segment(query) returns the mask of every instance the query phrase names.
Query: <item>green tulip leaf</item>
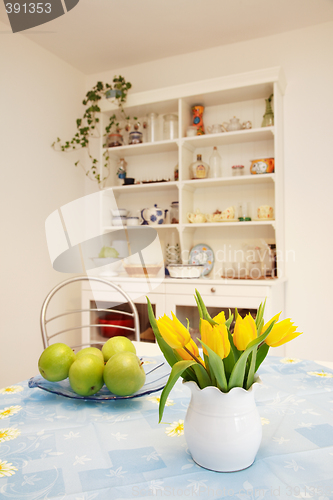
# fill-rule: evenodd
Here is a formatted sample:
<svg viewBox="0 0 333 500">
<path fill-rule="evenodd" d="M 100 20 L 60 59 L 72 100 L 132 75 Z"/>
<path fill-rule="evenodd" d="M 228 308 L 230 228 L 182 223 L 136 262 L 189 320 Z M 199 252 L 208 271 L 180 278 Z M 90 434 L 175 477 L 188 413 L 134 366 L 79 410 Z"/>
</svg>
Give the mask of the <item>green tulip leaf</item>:
<svg viewBox="0 0 333 500">
<path fill-rule="evenodd" d="M 235 358 L 234 351 L 231 346 L 228 356 L 225 358 L 224 358 L 223 362 L 225 370 L 226 377 L 229 378 L 236 361 Z"/>
<path fill-rule="evenodd" d="M 231 315 L 231 312 L 229 308 L 229 317 L 227 321 L 225 323 L 226 326 L 229 331 L 230 327 L 230 326 L 232 322 L 234 317 L 232 313 Z"/>
<path fill-rule="evenodd" d="M 207 321 L 213 326 L 213 325 L 217 324 L 210 316 L 204 303 L 197 289 L 195 289 L 195 293 L 197 298 L 197 303 L 199 303 L 200 308 L 202 312 L 202 317 Z"/>
<path fill-rule="evenodd" d="M 194 297 L 197 305 L 200 319 L 204 318 L 203 317 L 203 313 L 198 299 L 196 295 Z"/>
<path fill-rule="evenodd" d="M 198 363 L 195 361 L 187 360 L 179 361 L 173 365 L 169 378 L 166 385 L 162 391 L 159 406 L 159 422 L 161 422 L 164 410 L 165 405 L 169 394 L 178 379 L 182 374 L 186 370 L 193 365 Z"/>
<path fill-rule="evenodd" d="M 177 362 L 184 359 L 177 353 L 177 351 L 170 347 L 167 343 L 163 338 L 159 331 L 155 316 L 154 315 L 152 307 L 148 297 L 147 298 L 148 306 L 148 315 L 150 322 L 152 328 L 156 339 L 159 346 L 166 360 L 171 367 Z M 197 378 L 195 372 L 188 370 L 184 374 L 183 378 L 189 381 L 191 380 L 197 382 Z"/>
<path fill-rule="evenodd" d="M 159 346 L 166 360 L 171 367 L 179 360 L 174 351 L 166 342 L 163 338 L 159 331 L 156 319 L 153 311 L 152 306 L 148 297 L 146 297 L 148 305 L 148 317 L 156 339 Z"/>
<path fill-rule="evenodd" d="M 251 353 L 249 357 L 250 359 L 250 365 L 247 377 L 246 388 L 248 390 L 250 388 L 254 381 L 255 370 L 256 366 L 256 359 L 257 351 L 255 348 Z"/>
<path fill-rule="evenodd" d="M 267 355 L 269 350 L 269 346 L 265 343 L 263 343 L 258 349 L 256 359 L 256 364 L 255 371 L 256 373 L 258 369 L 262 362 L 263 362 Z"/>
<path fill-rule="evenodd" d="M 260 336 L 261 334 L 262 329 L 264 325 L 264 319 L 262 318 L 259 323 L 258 327 L 257 328 L 257 336 Z"/>
<path fill-rule="evenodd" d="M 260 325 L 263 320 L 263 317 L 265 309 L 266 303 L 266 298 L 265 301 L 262 303 L 260 305 L 258 309 L 255 324 L 256 322 L 257 331 L 259 331 L 259 329 Z M 260 330 L 261 332 L 261 327 Z"/>
<path fill-rule="evenodd" d="M 275 321 L 273 321 L 267 330 L 259 337 L 251 341 L 246 348 L 239 358 L 234 367 L 229 380 L 228 387 L 229 390 L 234 387 L 243 387 L 244 382 L 244 378 L 247 360 L 249 355 L 253 350 L 257 348 L 257 346 L 263 342 L 269 334 L 274 325 Z"/>
<path fill-rule="evenodd" d="M 237 308 L 235 306 L 235 320 L 236 322 L 239 314 L 238 313 L 238 312 Z"/>
<path fill-rule="evenodd" d="M 211 374 L 214 374 L 217 383 L 217 387 L 223 392 L 228 392 L 228 385 L 225 374 L 224 365 L 222 359 L 211 349 L 207 346 L 204 342 L 200 341 L 201 343 L 206 349 L 208 353 L 208 360 Z"/>
<path fill-rule="evenodd" d="M 233 340 L 233 336 L 230 331 L 229 329 L 228 332 L 228 337 L 231 349 L 235 362 L 238 360 L 241 354 L 241 351 L 238 350 L 234 344 Z"/>
<path fill-rule="evenodd" d="M 204 366 L 198 363 L 196 363 L 190 367 L 190 370 L 194 370 L 197 380 L 195 380 L 201 389 L 214 384 L 212 383 L 211 377 Z"/>
</svg>

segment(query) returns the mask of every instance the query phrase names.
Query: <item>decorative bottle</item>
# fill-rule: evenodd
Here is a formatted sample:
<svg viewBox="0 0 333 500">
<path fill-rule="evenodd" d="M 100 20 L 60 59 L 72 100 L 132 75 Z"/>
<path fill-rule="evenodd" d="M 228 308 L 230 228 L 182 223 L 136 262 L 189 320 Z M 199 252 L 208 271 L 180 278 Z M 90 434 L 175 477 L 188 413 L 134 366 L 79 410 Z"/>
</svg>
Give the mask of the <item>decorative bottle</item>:
<svg viewBox="0 0 333 500">
<path fill-rule="evenodd" d="M 273 95 L 272 93 L 268 99 L 265 99 L 266 103 L 266 108 L 265 113 L 263 116 L 262 127 L 274 126 L 274 114 L 271 105 L 271 101 L 273 97 Z"/>
<path fill-rule="evenodd" d="M 221 157 L 218 152 L 217 147 L 215 147 L 214 146 L 212 155 L 211 155 L 209 160 L 210 170 L 210 177 L 216 178 L 221 177 Z"/>
<path fill-rule="evenodd" d="M 206 178 L 208 177 L 210 168 L 209 165 L 202 161 L 202 155 L 198 153 L 197 157 L 197 161 L 196 161 L 190 165 L 190 177 L 193 179 L 201 179 Z"/>
</svg>

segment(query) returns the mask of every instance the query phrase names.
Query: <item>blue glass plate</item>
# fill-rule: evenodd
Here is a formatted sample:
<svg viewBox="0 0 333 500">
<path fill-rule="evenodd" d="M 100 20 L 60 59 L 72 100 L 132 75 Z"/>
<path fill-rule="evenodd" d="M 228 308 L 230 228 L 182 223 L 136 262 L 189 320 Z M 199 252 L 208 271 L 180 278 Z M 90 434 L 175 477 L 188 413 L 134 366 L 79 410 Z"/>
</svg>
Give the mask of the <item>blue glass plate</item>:
<svg viewBox="0 0 333 500">
<path fill-rule="evenodd" d="M 146 379 L 145 383 L 141 389 L 135 393 L 129 396 L 117 396 L 110 392 L 105 385 L 102 388 L 99 392 L 91 396 L 80 396 L 73 391 L 70 385 L 68 378 L 59 382 L 49 382 L 40 375 L 33 377 L 29 380 L 28 385 L 31 388 L 39 388 L 54 394 L 76 399 L 98 401 L 110 400 L 129 399 L 136 398 L 156 392 L 164 388 L 172 368 L 164 361 L 163 357 L 155 358 L 142 356 L 143 366 L 146 373 Z"/>
</svg>

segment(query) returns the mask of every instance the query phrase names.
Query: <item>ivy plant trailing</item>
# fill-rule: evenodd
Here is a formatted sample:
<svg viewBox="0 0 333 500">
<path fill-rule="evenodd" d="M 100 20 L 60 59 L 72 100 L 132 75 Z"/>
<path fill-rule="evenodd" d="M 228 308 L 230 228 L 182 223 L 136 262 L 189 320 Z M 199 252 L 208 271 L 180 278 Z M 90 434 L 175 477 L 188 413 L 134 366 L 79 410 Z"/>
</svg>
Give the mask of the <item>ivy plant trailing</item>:
<svg viewBox="0 0 333 500">
<path fill-rule="evenodd" d="M 77 131 L 73 138 L 69 141 L 62 143 L 60 137 L 51 145 L 56 151 L 68 152 L 84 148 L 86 149 L 91 164 L 89 168 L 85 167 L 80 160 L 74 162 L 75 166 L 81 165 L 89 179 L 97 181 L 100 186 L 108 176 L 110 171 L 108 150 L 106 148 L 103 154 L 103 165 L 105 174 L 100 175 L 98 165 L 99 161 L 93 157 L 90 151 L 90 139 L 100 137 L 99 125 L 100 121 L 99 115 L 101 111 L 99 106 L 99 102 L 102 97 L 114 97 L 120 111 L 120 117 L 128 122 L 130 118 L 125 112 L 123 105 L 125 104 L 128 92 L 132 85 L 131 83 L 125 81 L 125 77 L 119 76 L 113 78 L 113 84 L 98 82 L 92 89 L 88 91 L 85 98 L 82 102 L 86 109 L 82 118 L 77 118 L 76 123 Z M 105 129 L 103 136 L 108 135 L 113 128 L 115 132 L 120 132 L 119 123 L 116 114 L 109 117 L 109 122 Z M 104 149 L 107 144 L 103 144 Z"/>
</svg>

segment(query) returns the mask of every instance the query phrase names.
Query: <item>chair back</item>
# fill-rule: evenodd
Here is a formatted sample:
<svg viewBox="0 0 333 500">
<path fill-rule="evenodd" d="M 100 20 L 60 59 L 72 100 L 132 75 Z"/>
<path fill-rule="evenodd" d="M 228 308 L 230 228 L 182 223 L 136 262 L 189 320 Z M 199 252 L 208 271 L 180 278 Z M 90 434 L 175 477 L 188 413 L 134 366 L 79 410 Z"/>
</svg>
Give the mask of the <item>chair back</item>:
<svg viewBox="0 0 333 500">
<path fill-rule="evenodd" d="M 110 329 L 110 336 L 112 336 L 112 330 L 116 329 L 121 331 L 121 334 L 125 336 L 134 336 L 134 340 L 140 341 L 140 326 L 138 313 L 135 305 L 129 295 L 118 286 L 110 281 L 99 277 L 81 276 L 65 280 L 53 288 L 44 300 L 41 311 L 40 320 L 41 331 L 44 349 L 49 346 L 50 339 L 64 333 L 80 329 L 82 334 L 82 329 L 90 329 L 95 327 L 99 329 Z M 83 281 L 96 282 L 105 285 L 110 288 L 110 292 L 118 292 L 122 298 L 124 303 L 128 304 L 130 312 L 122 311 L 118 309 L 101 308 L 96 306 L 88 309 L 76 309 L 68 310 L 55 316 L 48 318 L 47 313 L 51 301 L 60 290 L 74 283 Z M 80 325 L 76 324 L 54 332 L 51 334 L 48 333 L 48 326 L 50 322 L 75 314 L 80 320 Z M 106 341 L 92 339 L 90 334 L 90 341 L 71 346 L 72 349 L 92 345 L 103 345 Z M 106 317 L 112 314 L 112 318 L 110 316 L 110 321 L 105 322 L 91 321 L 93 312 L 95 317 L 102 313 Z M 119 324 L 119 321 L 114 324 L 113 319 L 115 315 L 119 315 L 119 318 L 124 317 L 132 319 L 127 326 Z M 90 320 L 84 324 L 82 322 L 83 313 L 89 314 Z M 109 301 L 114 303 L 114 300 Z"/>
</svg>

